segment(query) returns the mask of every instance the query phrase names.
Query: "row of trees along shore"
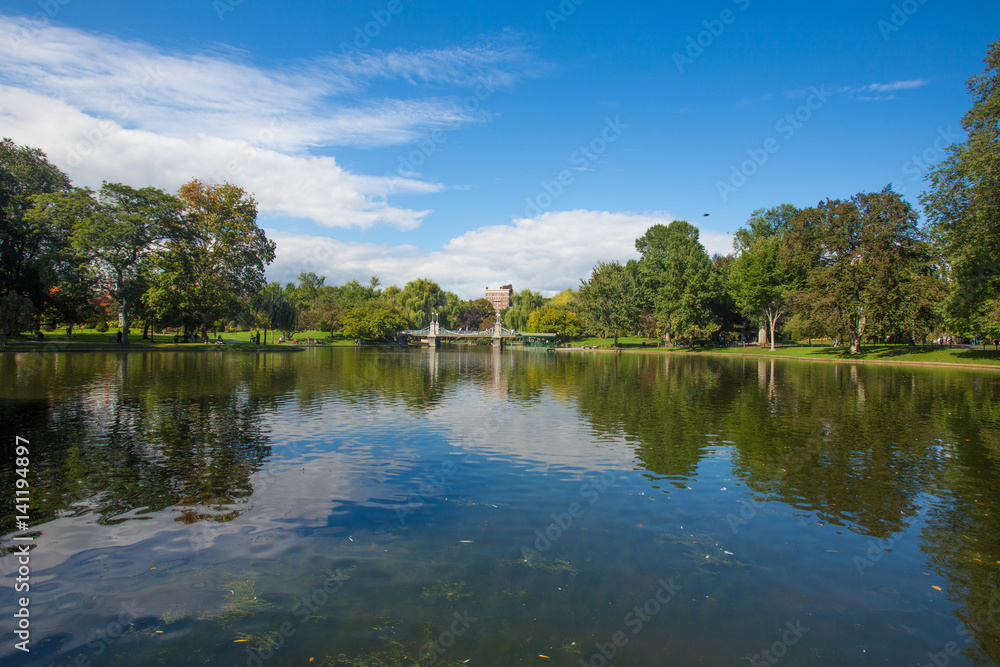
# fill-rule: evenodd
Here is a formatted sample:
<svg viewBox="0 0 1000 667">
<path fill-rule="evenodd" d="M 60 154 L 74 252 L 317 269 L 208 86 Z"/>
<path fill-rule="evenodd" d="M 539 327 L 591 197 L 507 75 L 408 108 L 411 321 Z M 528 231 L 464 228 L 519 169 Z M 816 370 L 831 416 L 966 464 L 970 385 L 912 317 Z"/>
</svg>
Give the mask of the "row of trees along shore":
<svg viewBox="0 0 1000 667">
<path fill-rule="evenodd" d="M 756 211 L 735 234 L 733 253 L 708 257 L 695 226 L 681 220 L 649 228 L 635 243 L 638 260 L 598 262 L 587 280 L 548 299 L 530 288 L 519 291 L 502 315 L 505 326 L 524 332 L 555 332 L 565 339 L 582 335 L 631 336 L 688 342 L 758 337 L 772 346 L 781 333 L 796 338 L 840 337 L 856 353 L 866 339 L 922 342 L 943 332 L 985 339 L 1000 337 L 1000 74 L 1000 41 L 989 46 L 984 73 L 968 81 L 974 105 L 962 120 L 968 139 L 947 148 L 945 159 L 928 173 L 929 188 L 920 198 L 928 220 L 923 226 L 912 206 L 890 187 L 802 209 L 786 204 Z M 389 340 L 402 329 L 427 327 L 435 313 L 444 327 L 479 331 L 493 324 L 494 308 L 485 298 L 463 300 L 427 278 L 382 288 L 378 278 L 335 286 L 313 272 L 303 272 L 294 284 L 267 283 L 263 271 L 274 258 L 275 246 L 257 225 L 257 206 L 253 196 L 235 185 L 189 181 L 175 193 L 108 182 L 98 191 L 76 187 L 40 150 L 3 139 L 0 150 L 0 338 L 17 333 L 90 323 L 107 331 L 108 319 L 118 318 L 125 330 L 141 326 L 145 339 L 151 330 L 175 330 L 207 340 L 209 331 L 256 328 L 274 332 L 326 331 L 364 340 Z"/>
</svg>

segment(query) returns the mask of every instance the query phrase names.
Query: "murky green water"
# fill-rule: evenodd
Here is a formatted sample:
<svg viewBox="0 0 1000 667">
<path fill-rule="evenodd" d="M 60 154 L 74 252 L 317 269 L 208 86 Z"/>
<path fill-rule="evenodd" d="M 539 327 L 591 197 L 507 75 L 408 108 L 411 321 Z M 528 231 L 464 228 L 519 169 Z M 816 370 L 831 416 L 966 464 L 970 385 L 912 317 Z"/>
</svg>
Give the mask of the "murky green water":
<svg viewBox="0 0 1000 667">
<path fill-rule="evenodd" d="M 31 654 L 14 650 L 16 555 L 0 557 L 3 663 L 49 665 L 771 665 L 1000 664 L 1000 372 L 817 364 L 719 357 L 613 356 L 487 350 L 395 351 L 312 349 L 272 355 L 205 353 L 6 355 L 0 358 L 4 498 L 14 497 L 14 435 L 30 439 L 35 538 L 30 567 Z M 3 549 L 13 551 L 14 508 L 5 500 Z"/>
</svg>

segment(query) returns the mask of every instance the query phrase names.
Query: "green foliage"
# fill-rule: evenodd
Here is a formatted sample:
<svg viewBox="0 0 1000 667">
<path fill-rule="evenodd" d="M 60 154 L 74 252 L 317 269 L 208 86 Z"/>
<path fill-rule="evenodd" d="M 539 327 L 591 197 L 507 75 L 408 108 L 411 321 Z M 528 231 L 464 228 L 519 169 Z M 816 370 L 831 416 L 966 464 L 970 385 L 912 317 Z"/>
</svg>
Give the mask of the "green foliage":
<svg viewBox="0 0 1000 667">
<path fill-rule="evenodd" d="M 138 286 L 149 267 L 147 263 L 162 244 L 182 236 L 182 204 L 178 199 L 152 187 L 137 189 L 122 184 L 104 183 L 99 193 L 84 189 L 34 196 L 35 207 L 28 212 L 26 219 L 41 225 L 70 227 L 72 246 L 90 265 L 97 276 L 113 285 L 112 295 L 120 302 L 125 331 L 123 342 L 127 345 L 132 305 L 141 292 Z"/>
<path fill-rule="evenodd" d="M 492 304 L 483 297 L 478 299 L 460 302 L 453 307 L 449 316 L 449 326 L 454 329 L 464 329 L 472 331 L 480 331 L 492 326 L 495 321 L 495 310 Z"/>
<path fill-rule="evenodd" d="M 931 187 L 920 199 L 951 266 L 952 289 L 947 304 L 947 312 L 954 326 L 969 332 L 985 333 L 994 337 L 1000 335 L 1000 237 L 1000 41 L 990 44 L 985 61 L 985 72 L 968 80 L 968 89 L 974 104 L 961 121 L 968 134 L 968 140 L 948 147 L 946 159 L 927 175 Z"/>
<path fill-rule="evenodd" d="M 526 330 L 530 316 L 544 304 L 545 300 L 540 293 L 528 289 L 524 289 L 513 296 L 512 305 L 502 312 L 502 320 L 505 326 L 516 331 Z"/>
<path fill-rule="evenodd" d="M 9 290 L 0 300 L 0 339 L 4 348 L 6 348 L 8 336 L 16 334 L 30 326 L 35 312 L 35 308 L 29 299 L 20 295 L 14 290 Z"/>
<path fill-rule="evenodd" d="M 762 209 L 755 212 L 745 227 L 740 228 L 735 235 L 734 244 L 739 254 L 726 269 L 726 285 L 735 305 L 744 317 L 755 321 L 762 318 L 768 324 L 770 347 L 774 350 L 776 323 L 785 314 L 787 299 L 791 281 L 781 255 L 782 238 L 799 210 L 787 204 L 766 211 Z"/>
<path fill-rule="evenodd" d="M 583 281 L 578 291 L 577 298 L 588 330 L 604 335 L 614 335 L 616 347 L 619 335 L 632 329 L 635 325 L 641 313 L 643 298 L 637 273 L 637 264 L 633 261 L 624 266 L 617 262 L 599 262 L 593 270 L 589 281 Z"/>
<path fill-rule="evenodd" d="M 194 179 L 180 188 L 179 195 L 185 207 L 187 235 L 170 241 L 167 245 L 168 252 L 158 256 L 156 282 L 146 295 L 147 304 L 153 307 L 161 324 L 182 325 L 205 332 L 220 319 L 242 319 L 250 314 L 253 298 L 265 287 L 264 269 L 274 258 L 275 245 L 256 224 L 257 205 L 253 197 L 237 186 L 229 184 L 208 185 Z"/>
<path fill-rule="evenodd" d="M 888 187 L 878 193 L 860 193 L 848 201 L 831 200 L 801 212 L 786 235 L 789 264 L 806 275 L 792 297 L 801 319 L 817 321 L 829 335 L 848 336 L 852 353 L 857 353 L 864 335 L 906 333 L 918 337 L 912 328 L 922 315 L 912 310 L 937 282 L 930 250 L 919 234 L 916 214 L 908 203 Z"/>
<path fill-rule="evenodd" d="M 583 330 L 583 322 L 578 314 L 565 308 L 547 306 L 534 311 L 530 317 L 526 331 L 537 333 L 557 333 L 560 339 L 564 339 L 581 335 Z"/>
<path fill-rule="evenodd" d="M 394 308 L 379 304 L 375 302 L 367 302 L 346 312 L 343 318 L 343 332 L 346 337 L 366 341 L 389 341 L 400 331 L 407 329 L 407 320 Z"/>
<path fill-rule="evenodd" d="M 0 295 L 5 295 L 14 289 L 20 297 L 29 299 L 38 310 L 44 310 L 56 296 L 65 281 L 73 282 L 80 278 L 79 261 L 74 255 L 69 240 L 70 230 L 66 225 L 44 224 L 26 218 L 26 214 L 34 207 L 33 196 L 68 191 L 71 187 L 69 178 L 46 158 L 40 149 L 16 145 L 9 137 L 0 142 Z"/>
<path fill-rule="evenodd" d="M 436 283 L 428 279 L 422 278 L 407 283 L 401 291 L 389 302 L 396 307 L 409 322 L 414 329 L 421 329 L 427 326 L 431 321 L 433 312 L 443 312 L 449 305 L 449 295 Z M 441 319 L 442 324 L 449 324 L 447 317 Z"/>
<path fill-rule="evenodd" d="M 254 302 L 254 307 L 258 324 L 265 329 L 264 333 L 266 338 L 267 330 L 281 330 L 287 337 L 291 337 L 297 327 L 298 321 L 298 311 L 294 302 L 277 282 L 271 282 L 259 293 Z"/>
<path fill-rule="evenodd" d="M 643 256 L 637 266 L 644 294 L 656 319 L 665 333 L 693 343 L 694 339 L 707 337 L 719 330 L 721 323 L 717 311 L 723 296 L 723 287 L 721 277 L 700 242 L 698 229 L 686 221 L 676 220 L 668 226 L 656 225 L 647 230 L 645 235 L 636 241 L 636 248 Z"/>
</svg>

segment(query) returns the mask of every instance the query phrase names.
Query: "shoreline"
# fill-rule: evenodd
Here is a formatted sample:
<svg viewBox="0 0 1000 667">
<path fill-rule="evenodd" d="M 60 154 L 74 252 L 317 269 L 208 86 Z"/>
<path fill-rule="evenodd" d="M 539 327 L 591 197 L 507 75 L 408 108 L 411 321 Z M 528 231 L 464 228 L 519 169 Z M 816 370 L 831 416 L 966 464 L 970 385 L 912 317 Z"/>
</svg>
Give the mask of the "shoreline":
<svg viewBox="0 0 1000 667">
<path fill-rule="evenodd" d="M 725 357 L 758 358 L 827 363 L 892 365 L 955 368 L 996 370 L 1000 372 L 1000 360 L 983 362 L 963 362 L 879 359 L 823 358 L 812 356 L 794 356 L 785 354 L 765 352 L 727 352 L 691 350 L 684 348 L 619 349 L 607 348 L 557 347 L 556 352 L 610 353 L 621 354 L 671 354 Z"/>
</svg>

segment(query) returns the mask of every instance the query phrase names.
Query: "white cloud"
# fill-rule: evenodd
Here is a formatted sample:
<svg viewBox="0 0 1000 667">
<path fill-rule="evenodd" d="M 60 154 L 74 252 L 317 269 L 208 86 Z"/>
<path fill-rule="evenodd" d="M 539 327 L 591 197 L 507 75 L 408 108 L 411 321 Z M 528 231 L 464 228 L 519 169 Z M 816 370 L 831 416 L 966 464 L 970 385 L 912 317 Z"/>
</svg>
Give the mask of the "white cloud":
<svg viewBox="0 0 1000 667">
<path fill-rule="evenodd" d="M 624 261 L 638 257 L 633 243 L 653 224 L 669 224 L 675 218 L 663 213 L 639 214 L 579 210 L 547 213 L 535 218 L 514 220 L 511 224 L 482 227 L 452 239 L 438 251 L 424 252 L 413 246 L 364 243 L 348 243 L 329 238 L 283 232 L 267 232 L 277 245 L 277 258 L 268 271 L 269 279 L 281 282 L 294 281 L 301 272 L 310 271 L 326 276 L 328 284 L 339 284 L 356 278 L 365 283 L 370 275 L 379 275 L 383 285 L 396 284 L 400 286 L 413 279 L 426 277 L 464 298 L 479 297 L 484 287 L 512 283 L 516 290 L 528 288 L 545 293 L 553 293 L 569 287 L 577 288 L 581 278 L 587 278 L 598 261 Z M 714 232 L 702 232 L 701 240 L 709 254 L 731 252 L 731 235 Z"/>
<path fill-rule="evenodd" d="M 97 188 L 104 180 L 141 186 L 152 185 L 171 192 L 193 177 L 215 182 L 230 181 L 253 193 L 262 211 L 313 220 L 328 226 L 366 228 L 379 223 L 406 229 L 415 228 L 428 212 L 391 207 L 385 200 L 390 193 L 424 193 L 440 190 L 444 186 L 400 177 L 391 179 L 355 175 L 341 168 L 334 158 L 284 154 L 264 145 L 206 135 L 174 138 L 139 129 L 128 129 L 110 120 L 98 120 L 63 102 L 35 93 L 0 85 L 0 115 L 4 135 L 15 137 L 17 142 L 41 148 L 52 161 L 67 171 L 76 185 Z"/>
<path fill-rule="evenodd" d="M 378 223 L 411 230 L 430 212 L 391 207 L 388 196 L 443 191 L 444 185 L 400 176 L 378 177 L 353 174 L 328 155 L 334 146 L 384 146 L 408 143 L 439 127 L 455 128 L 487 118 L 476 106 L 462 104 L 485 81 L 492 90 L 512 85 L 534 66 L 528 51 L 507 38 L 494 43 L 462 48 L 333 56 L 274 69 L 259 68 L 233 52 L 168 53 L 146 44 L 49 24 L 27 30 L 18 19 L 0 17 L 0 134 L 41 149 L 79 185 L 98 188 L 103 180 L 174 190 L 190 178 L 237 183 L 255 195 L 263 213 L 310 219 L 327 226 L 367 228 Z M 399 79 L 403 92 L 416 91 L 412 98 L 364 96 L 364 89 L 375 80 Z"/>
</svg>

